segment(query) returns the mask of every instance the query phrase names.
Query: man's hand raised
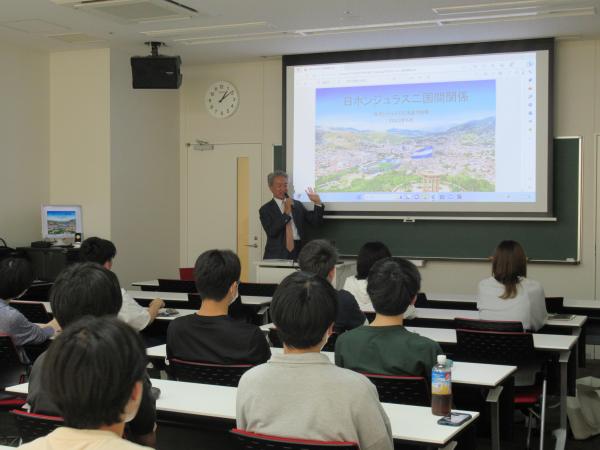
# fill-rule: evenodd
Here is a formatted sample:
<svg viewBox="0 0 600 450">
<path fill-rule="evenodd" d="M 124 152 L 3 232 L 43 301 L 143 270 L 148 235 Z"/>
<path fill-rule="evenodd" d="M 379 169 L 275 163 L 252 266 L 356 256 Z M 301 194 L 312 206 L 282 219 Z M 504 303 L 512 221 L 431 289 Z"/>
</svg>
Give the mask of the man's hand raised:
<svg viewBox="0 0 600 450">
<path fill-rule="evenodd" d="M 305 192 L 310 200 L 312 202 L 318 205 L 321 205 L 321 201 L 320 197 L 317 193 L 312 187 L 308 187 Z"/>
</svg>

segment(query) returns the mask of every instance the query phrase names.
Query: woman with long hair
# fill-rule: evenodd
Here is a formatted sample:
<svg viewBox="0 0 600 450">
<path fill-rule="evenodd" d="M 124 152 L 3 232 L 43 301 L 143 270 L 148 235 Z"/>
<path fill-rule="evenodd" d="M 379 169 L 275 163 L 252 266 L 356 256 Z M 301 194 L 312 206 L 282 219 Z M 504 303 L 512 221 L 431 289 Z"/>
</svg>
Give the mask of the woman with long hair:
<svg viewBox="0 0 600 450">
<path fill-rule="evenodd" d="M 495 320 L 518 321 L 522 322 L 524 329 L 535 331 L 542 327 L 547 315 L 544 290 L 539 282 L 527 278 L 527 260 L 524 250 L 518 242 L 510 240 L 504 240 L 498 245 L 492 259 L 492 276 L 481 281 L 478 287 L 478 308 L 481 320 Z"/>
</svg>

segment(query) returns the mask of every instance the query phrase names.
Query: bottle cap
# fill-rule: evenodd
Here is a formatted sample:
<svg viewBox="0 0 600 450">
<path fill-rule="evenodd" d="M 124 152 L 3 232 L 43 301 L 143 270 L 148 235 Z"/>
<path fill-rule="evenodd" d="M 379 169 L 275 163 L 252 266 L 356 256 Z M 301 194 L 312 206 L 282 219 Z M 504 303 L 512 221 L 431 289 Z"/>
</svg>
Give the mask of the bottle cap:
<svg viewBox="0 0 600 450">
<path fill-rule="evenodd" d="M 437 363 L 440 365 L 446 365 L 446 355 L 437 355 Z"/>
</svg>

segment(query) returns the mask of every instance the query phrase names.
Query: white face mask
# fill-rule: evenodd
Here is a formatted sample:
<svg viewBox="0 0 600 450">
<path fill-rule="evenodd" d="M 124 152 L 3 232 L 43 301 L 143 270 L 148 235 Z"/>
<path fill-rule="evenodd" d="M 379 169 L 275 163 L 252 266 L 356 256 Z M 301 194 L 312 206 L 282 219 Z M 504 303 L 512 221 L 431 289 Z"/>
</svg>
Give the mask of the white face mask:
<svg viewBox="0 0 600 450">
<path fill-rule="evenodd" d="M 229 304 L 232 304 L 239 296 L 239 288 L 237 284 L 236 287 L 236 291 L 234 297 L 233 295 L 230 301 Z"/>
</svg>

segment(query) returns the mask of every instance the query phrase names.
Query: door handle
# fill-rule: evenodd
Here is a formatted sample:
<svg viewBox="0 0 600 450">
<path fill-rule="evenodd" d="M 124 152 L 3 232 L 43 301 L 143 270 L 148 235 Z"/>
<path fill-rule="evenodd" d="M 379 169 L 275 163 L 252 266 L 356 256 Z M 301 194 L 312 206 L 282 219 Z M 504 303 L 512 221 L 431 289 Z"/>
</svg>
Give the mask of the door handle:
<svg viewBox="0 0 600 450">
<path fill-rule="evenodd" d="M 245 244 L 246 247 L 249 247 L 258 248 L 258 245 L 256 244 Z"/>
</svg>

